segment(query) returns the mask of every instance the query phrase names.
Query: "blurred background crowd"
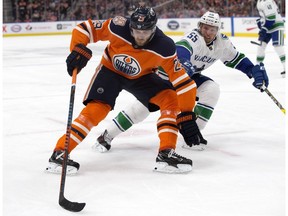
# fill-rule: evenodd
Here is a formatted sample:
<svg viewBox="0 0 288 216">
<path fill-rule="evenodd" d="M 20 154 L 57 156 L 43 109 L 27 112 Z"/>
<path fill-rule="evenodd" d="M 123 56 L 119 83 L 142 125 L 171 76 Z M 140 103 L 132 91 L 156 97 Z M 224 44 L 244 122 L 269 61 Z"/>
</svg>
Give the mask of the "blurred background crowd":
<svg viewBox="0 0 288 216">
<path fill-rule="evenodd" d="M 140 5 L 146 5 L 155 9 L 159 18 L 186 18 L 199 17 L 204 14 L 207 10 L 212 10 L 218 12 L 223 17 L 229 17 L 233 16 L 238 17 L 244 17 L 257 16 L 258 14 L 256 7 L 256 0 L 167 0 L 142 0 L 138 1 L 132 0 L 3 0 L 3 19 L 4 23 L 19 22 L 33 22 L 56 21 L 66 21 L 94 19 L 105 19 L 119 15 L 129 16 L 134 9 Z M 285 0 L 275 0 L 279 6 L 282 16 L 285 17 Z"/>
</svg>

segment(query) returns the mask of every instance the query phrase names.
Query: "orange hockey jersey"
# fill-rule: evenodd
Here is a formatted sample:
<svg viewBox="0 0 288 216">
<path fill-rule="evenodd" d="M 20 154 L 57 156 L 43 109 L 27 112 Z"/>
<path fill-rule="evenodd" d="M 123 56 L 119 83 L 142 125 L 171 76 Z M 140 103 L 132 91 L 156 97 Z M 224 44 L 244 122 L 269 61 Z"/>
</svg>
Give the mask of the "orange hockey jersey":
<svg viewBox="0 0 288 216">
<path fill-rule="evenodd" d="M 96 20 L 97 21 L 88 20 L 76 26 L 73 31 L 70 47 L 71 51 L 77 43 L 82 43 L 86 45 L 89 43 L 95 43 L 98 41 L 109 41 L 101 60 L 101 64 L 118 74 L 129 79 L 136 79 L 144 75 L 151 73 L 160 66 L 167 72 L 168 76 L 176 91 L 178 96 L 178 103 L 181 111 L 192 111 L 195 105 L 196 93 L 196 85 L 194 81 L 189 78 L 184 69 L 179 62 L 176 53 L 174 41 L 168 37 L 157 27 L 155 34 L 151 41 L 142 47 L 138 47 L 130 33 L 129 20 L 123 17 L 117 16 L 117 17 L 109 19 L 103 22 Z"/>
</svg>

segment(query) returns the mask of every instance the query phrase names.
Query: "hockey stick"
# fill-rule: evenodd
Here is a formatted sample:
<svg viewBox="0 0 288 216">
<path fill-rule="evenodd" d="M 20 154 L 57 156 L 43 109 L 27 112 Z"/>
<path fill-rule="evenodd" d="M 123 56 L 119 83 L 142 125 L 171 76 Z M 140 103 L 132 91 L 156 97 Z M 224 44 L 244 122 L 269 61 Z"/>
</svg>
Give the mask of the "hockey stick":
<svg viewBox="0 0 288 216">
<path fill-rule="evenodd" d="M 280 103 L 272 94 L 267 88 L 264 90 L 267 94 L 273 101 L 280 109 L 283 113 L 285 116 L 286 114 L 286 110 L 285 109 Z"/>
<path fill-rule="evenodd" d="M 65 145 L 65 149 L 63 157 L 62 171 L 61 176 L 61 180 L 59 198 L 59 205 L 65 209 L 74 212 L 78 212 L 82 210 L 85 206 L 87 204 L 83 203 L 71 202 L 64 197 L 64 192 L 66 176 L 67 169 L 68 153 L 68 149 L 70 141 L 70 137 L 72 121 L 74 102 L 76 85 L 77 69 L 76 67 L 73 71 L 71 88 L 70 97 L 69 107 L 68 118 L 66 133 Z"/>
<path fill-rule="evenodd" d="M 246 31 L 250 31 L 255 29 L 259 27 L 249 27 L 251 28 L 246 28 Z"/>
<path fill-rule="evenodd" d="M 251 41 L 249 42 L 255 45 L 261 46 L 262 44 L 262 40 L 260 43 L 253 41 Z"/>
</svg>

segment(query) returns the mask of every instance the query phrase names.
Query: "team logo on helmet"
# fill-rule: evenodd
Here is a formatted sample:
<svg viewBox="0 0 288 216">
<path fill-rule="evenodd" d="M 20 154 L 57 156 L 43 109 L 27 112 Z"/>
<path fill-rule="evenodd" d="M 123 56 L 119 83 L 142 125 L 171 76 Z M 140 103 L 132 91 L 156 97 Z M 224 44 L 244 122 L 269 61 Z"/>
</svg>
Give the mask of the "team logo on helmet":
<svg viewBox="0 0 288 216">
<path fill-rule="evenodd" d="M 145 16 L 143 16 L 139 15 L 138 18 L 138 22 L 144 22 L 145 18 Z"/>
<path fill-rule="evenodd" d="M 139 74 L 141 70 L 140 66 L 137 60 L 130 56 L 123 54 L 118 55 L 114 56 L 113 61 L 113 65 L 115 69 L 124 73 L 130 76 L 135 76 Z"/>
<path fill-rule="evenodd" d="M 130 27 L 136 29 L 143 30 L 147 30 L 152 29 L 156 27 L 157 19 L 156 13 L 155 12 L 153 8 L 138 7 L 135 11 L 131 16 L 130 23 Z"/>
</svg>

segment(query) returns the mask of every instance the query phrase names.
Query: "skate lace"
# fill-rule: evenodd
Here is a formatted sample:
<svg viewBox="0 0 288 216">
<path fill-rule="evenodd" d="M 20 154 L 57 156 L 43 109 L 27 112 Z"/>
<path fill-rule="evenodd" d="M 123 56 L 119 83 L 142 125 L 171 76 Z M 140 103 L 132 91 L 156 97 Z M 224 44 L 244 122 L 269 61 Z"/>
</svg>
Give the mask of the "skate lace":
<svg viewBox="0 0 288 216">
<path fill-rule="evenodd" d="M 63 151 L 62 150 L 60 154 L 56 156 L 56 159 L 60 159 L 63 160 L 63 157 L 65 152 Z M 72 161 L 70 158 L 70 156 L 68 153 L 67 161 Z"/>
<path fill-rule="evenodd" d="M 173 156 L 174 157 L 185 159 L 186 158 L 176 153 L 174 149 L 171 149 L 171 150 L 168 155 L 169 158 Z"/>
</svg>

